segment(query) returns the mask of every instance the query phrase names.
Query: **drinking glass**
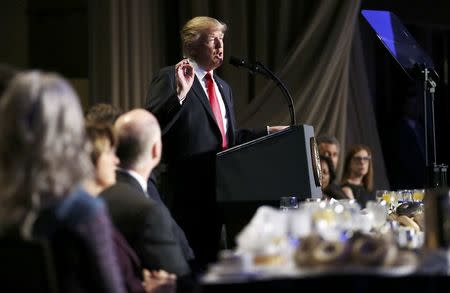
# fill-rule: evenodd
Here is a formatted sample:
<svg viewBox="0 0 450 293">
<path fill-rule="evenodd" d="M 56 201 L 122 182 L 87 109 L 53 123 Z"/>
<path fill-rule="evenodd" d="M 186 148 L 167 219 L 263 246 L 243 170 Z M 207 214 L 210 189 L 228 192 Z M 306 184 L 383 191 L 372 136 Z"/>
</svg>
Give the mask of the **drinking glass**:
<svg viewBox="0 0 450 293">
<path fill-rule="evenodd" d="M 414 190 L 413 191 L 413 196 L 412 194 L 413 201 L 418 202 L 422 202 L 424 198 L 425 192 L 425 190 L 423 189 L 416 189 Z"/>
<path fill-rule="evenodd" d="M 297 197 L 293 196 L 288 196 L 286 197 L 281 197 L 280 200 L 280 208 L 281 210 L 286 211 L 296 209 L 298 208 L 298 201 Z"/>
<path fill-rule="evenodd" d="M 388 191 L 385 193 L 383 193 L 383 199 L 389 206 L 391 211 L 395 210 L 398 204 L 398 193 L 394 191 Z"/>
<path fill-rule="evenodd" d="M 376 190 L 376 199 L 377 203 L 379 203 L 384 200 L 385 200 L 384 198 L 384 194 L 386 194 L 390 192 L 387 190 Z"/>
<path fill-rule="evenodd" d="M 366 205 L 366 209 L 372 214 L 373 225 L 376 229 L 380 229 L 386 222 L 388 213 L 388 209 L 385 202 L 377 203 L 373 201 L 368 201 Z"/>
<path fill-rule="evenodd" d="M 399 197 L 399 201 L 404 202 L 411 202 L 412 200 L 412 194 L 413 194 L 411 190 L 400 190 L 399 192 L 398 190 Z"/>
</svg>

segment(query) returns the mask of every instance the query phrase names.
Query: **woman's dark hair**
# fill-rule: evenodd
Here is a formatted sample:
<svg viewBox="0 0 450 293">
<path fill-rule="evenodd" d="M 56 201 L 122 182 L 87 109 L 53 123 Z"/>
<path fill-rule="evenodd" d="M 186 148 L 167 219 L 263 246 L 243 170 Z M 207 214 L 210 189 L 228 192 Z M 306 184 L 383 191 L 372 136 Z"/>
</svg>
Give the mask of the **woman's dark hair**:
<svg viewBox="0 0 450 293">
<path fill-rule="evenodd" d="M 321 154 L 320 159 L 320 161 L 324 161 L 327 165 L 329 170 L 330 179 L 330 183 L 334 181 L 336 179 L 336 175 L 332 161 L 329 157 L 323 156 Z"/>
</svg>

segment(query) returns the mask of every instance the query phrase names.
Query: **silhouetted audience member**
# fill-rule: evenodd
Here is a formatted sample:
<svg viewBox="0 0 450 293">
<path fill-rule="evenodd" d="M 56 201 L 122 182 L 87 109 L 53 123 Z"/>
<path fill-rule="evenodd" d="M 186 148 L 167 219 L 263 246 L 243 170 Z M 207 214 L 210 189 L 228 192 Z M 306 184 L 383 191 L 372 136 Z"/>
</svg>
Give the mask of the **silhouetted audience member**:
<svg viewBox="0 0 450 293">
<path fill-rule="evenodd" d="M 373 192 L 373 176 L 372 157 L 372 153 L 369 146 L 359 144 L 351 146 L 346 156 L 344 164 L 344 172 L 342 180 L 342 189 L 349 198 L 353 198 L 364 208 L 368 200 L 375 200 L 375 196 Z"/>
<path fill-rule="evenodd" d="M 20 73 L 12 80 L 0 104 L 0 135 L 3 139 L 0 148 L 0 233 L 28 239 L 44 239 L 49 240 L 55 256 L 57 276 L 60 292 L 124 292 L 122 280 L 112 242 L 111 224 L 103 202 L 92 197 L 81 188 L 80 184 L 92 170 L 92 165 L 89 159 L 89 145 L 86 140 L 83 115 L 77 95 L 67 81 L 55 74 L 33 71 Z M 27 274 L 34 274 L 24 266 L 24 282 Z"/>
</svg>

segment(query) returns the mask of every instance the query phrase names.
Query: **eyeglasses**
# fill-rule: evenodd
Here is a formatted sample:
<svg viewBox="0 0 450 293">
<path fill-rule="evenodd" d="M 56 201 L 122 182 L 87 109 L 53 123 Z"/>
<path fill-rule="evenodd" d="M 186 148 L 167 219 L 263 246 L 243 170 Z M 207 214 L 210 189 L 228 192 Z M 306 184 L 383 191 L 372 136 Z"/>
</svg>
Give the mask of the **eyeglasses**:
<svg viewBox="0 0 450 293">
<path fill-rule="evenodd" d="M 363 161 L 368 162 L 372 159 L 371 158 L 370 156 L 361 157 L 363 156 L 355 156 L 351 158 L 353 159 L 351 160 L 358 161 Z"/>
</svg>

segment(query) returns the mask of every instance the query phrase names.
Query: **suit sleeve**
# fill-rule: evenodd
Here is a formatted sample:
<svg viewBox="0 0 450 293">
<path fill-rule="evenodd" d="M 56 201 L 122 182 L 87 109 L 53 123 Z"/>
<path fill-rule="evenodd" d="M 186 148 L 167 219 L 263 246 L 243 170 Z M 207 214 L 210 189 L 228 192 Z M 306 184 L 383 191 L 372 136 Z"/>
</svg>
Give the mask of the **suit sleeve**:
<svg viewBox="0 0 450 293">
<path fill-rule="evenodd" d="M 156 204 L 146 206 L 148 207 L 144 213 L 145 220 L 143 228 L 138 241 L 138 247 L 137 251 L 144 267 L 152 270 L 157 269 L 162 269 L 180 276 L 186 275 L 190 273 L 190 269 L 187 263 L 180 247 L 174 236 L 171 226 L 171 220 L 166 216 L 161 208 Z"/>
<path fill-rule="evenodd" d="M 236 144 L 241 144 L 258 138 L 267 135 L 267 130 L 265 129 L 240 129 L 236 130 Z"/>
<path fill-rule="evenodd" d="M 155 78 L 151 82 L 147 96 L 146 109 L 156 116 L 160 124 L 163 135 L 167 132 L 177 120 L 182 107 L 180 104 L 176 91 L 175 78 L 175 72 L 167 67 L 159 72 Z"/>
</svg>

